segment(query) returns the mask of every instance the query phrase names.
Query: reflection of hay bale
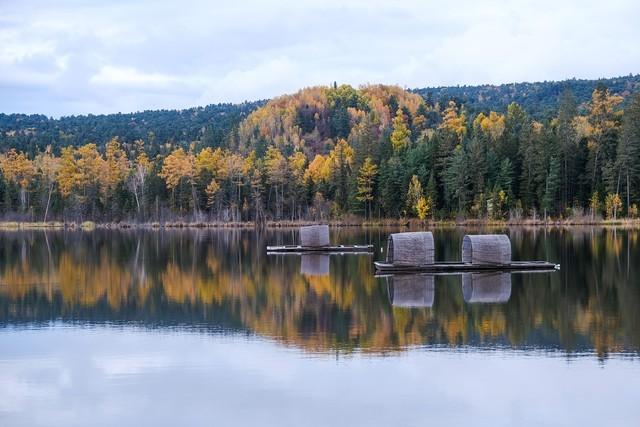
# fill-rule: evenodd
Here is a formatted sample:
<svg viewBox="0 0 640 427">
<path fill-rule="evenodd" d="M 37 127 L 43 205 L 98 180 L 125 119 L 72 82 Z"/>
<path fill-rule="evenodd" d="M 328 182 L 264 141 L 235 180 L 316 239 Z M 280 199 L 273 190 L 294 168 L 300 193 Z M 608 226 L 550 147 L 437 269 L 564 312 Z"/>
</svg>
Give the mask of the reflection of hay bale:
<svg viewBox="0 0 640 427">
<path fill-rule="evenodd" d="M 407 232 L 401 233 L 390 234 L 387 243 L 387 262 L 397 266 L 420 266 L 433 264 L 435 259 L 434 252 L 434 242 L 432 232 Z"/>
<path fill-rule="evenodd" d="M 328 225 L 315 225 L 313 226 L 308 226 L 300 227 L 300 246 L 316 247 L 329 246 L 329 229 Z"/>
<path fill-rule="evenodd" d="M 462 280 L 462 288 L 464 301 L 468 303 L 503 303 L 509 300 L 511 292 L 511 273 L 468 273 L 463 275 Z"/>
<path fill-rule="evenodd" d="M 435 298 L 434 275 L 401 275 L 388 278 L 390 285 L 389 297 L 392 305 L 398 307 L 410 308 L 413 307 L 432 307 Z"/>
<path fill-rule="evenodd" d="M 301 257 L 301 273 L 305 275 L 315 276 L 319 276 L 328 275 L 330 270 L 330 259 L 329 255 L 313 254 L 302 254 Z"/>
<path fill-rule="evenodd" d="M 465 235 L 463 239 L 462 250 L 462 261 L 467 263 L 478 264 L 508 264 L 511 260 L 511 244 L 508 236 L 504 235 Z"/>
</svg>

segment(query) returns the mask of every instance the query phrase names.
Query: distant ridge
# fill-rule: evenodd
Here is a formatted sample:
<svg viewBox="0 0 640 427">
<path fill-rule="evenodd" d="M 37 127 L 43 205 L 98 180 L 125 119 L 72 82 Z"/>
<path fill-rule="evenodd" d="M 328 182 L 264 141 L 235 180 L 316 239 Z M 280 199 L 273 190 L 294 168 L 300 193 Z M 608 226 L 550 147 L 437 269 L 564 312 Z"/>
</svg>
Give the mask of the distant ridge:
<svg viewBox="0 0 640 427">
<path fill-rule="evenodd" d="M 116 134 L 124 141 L 143 139 L 152 145 L 154 140 L 160 144 L 169 141 L 176 145 L 187 146 L 195 140 L 206 146 L 219 146 L 234 133 L 240 122 L 252 112 L 265 104 L 267 100 L 261 100 L 236 104 L 222 103 L 179 110 L 175 109 L 151 110 L 129 113 L 74 115 L 55 119 L 42 115 L 12 114 L 0 113 L 0 141 L 3 151 L 11 146 L 28 151 L 41 149 L 50 144 L 55 147 L 84 144 L 89 141 L 102 145 Z M 603 83 L 611 92 L 627 98 L 632 92 L 640 90 L 640 74 L 598 79 L 570 79 L 561 81 L 512 83 L 496 85 L 471 85 L 415 88 L 409 91 L 420 95 L 430 103 L 444 104 L 453 99 L 458 104 L 463 104 L 469 113 L 492 111 L 504 112 L 510 103 L 516 102 L 535 119 L 542 120 L 552 117 L 557 109 L 559 96 L 565 88 L 570 89 L 579 105 L 587 102 L 596 86 Z"/>
<path fill-rule="evenodd" d="M 414 93 L 418 93 L 426 99 L 442 103 L 452 99 L 458 104 L 463 103 L 469 112 L 489 111 L 504 112 L 510 103 L 515 102 L 522 106 L 529 114 L 538 119 L 543 119 L 555 114 L 558 106 L 558 97 L 566 89 L 571 90 L 578 104 L 583 104 L 590 100 L 593 91 L 598 84 L 604 84 L 613 93 L 626 97 L 636 91 L 640 90 L 640 74 L 597 79 L 571 79 L 556 81 L 508 83 L 497 85 L 473 85 L 430 87 L 411 89 Z"/>
</svg>

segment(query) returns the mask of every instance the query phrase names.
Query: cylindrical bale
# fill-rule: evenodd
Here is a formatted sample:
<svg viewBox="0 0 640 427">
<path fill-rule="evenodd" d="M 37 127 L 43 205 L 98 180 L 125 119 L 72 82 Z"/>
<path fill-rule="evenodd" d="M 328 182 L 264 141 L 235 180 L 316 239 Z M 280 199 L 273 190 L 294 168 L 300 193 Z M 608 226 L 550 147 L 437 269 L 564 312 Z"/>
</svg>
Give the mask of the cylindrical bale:
<svg viewBox="0 0 640 427">
<path fill-rule="evenodd" d="M 511 261 L 511 244 L 508 235 L 465 235 L 462 244 L 462 261 L 466 263 L 479 264 L 509 264 Z"/>
<path fill-rule="evenodd" d="M 302 254 L 301 257 L 301 273 L 308 276 L 324 276 L 329 274 L 330 263 L 330 259 L 329 255 L 315 254 Z"/>
<path fill-rule="evenodd" d="M 435 259 L 434 252 L 434 242 L 432 232 L 407 232 L 405 233 L 398 233 L 390 234 L 387 243 L 387 262 L 396 266 L 421 266 L 433 264 Z"/>
<path fill-rule="evenodd" d="M 463 275 L 462 280 L 462 289 L 464 301 L 468 303 L 504 303 L 509 300 L 511 292 L 511 273 L 468 273 Z"/>
<path fill-rule="evenodd" d="M 388 283 L 389 299 L 393 307 L 413 308 L 432 307 L 435 296 L 434 275 L 397 275 L 392 277 L 388 278 Z"/>
<path fill-rule="evenodd" d="M 300 227 L 300 242 L 301 246 L 312 247 L 316 247 L 329 246 L 329 229 L 328 225 L 315 225 L 309 226 Z"/>
</svg>

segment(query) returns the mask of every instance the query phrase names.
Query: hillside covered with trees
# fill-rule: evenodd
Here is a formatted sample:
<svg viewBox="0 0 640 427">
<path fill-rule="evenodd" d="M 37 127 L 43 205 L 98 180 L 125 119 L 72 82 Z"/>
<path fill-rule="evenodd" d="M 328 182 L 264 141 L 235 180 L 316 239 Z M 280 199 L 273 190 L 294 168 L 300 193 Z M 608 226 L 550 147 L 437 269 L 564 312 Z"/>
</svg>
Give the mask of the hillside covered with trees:
<svg viewBox="0 0 640 427">
<path fill-rule="evenodd" d="M 6 220 L 189 221 L 255 221 L 359 217 L 365 219 L 416 217 L 420 219 L 519 219 L 533 217 L 637 217 L 640 202 L 640 98 L 637 77 L 615 79 L 612 87 L 590 80 L 589 96 L 585 98 L 586 81 L 569 81 L 556 89 L 548 84 L 407 91 L 393 85 L 311 87 L 267 102 L 180 110 L 51 119 L 43 116 L 0 115 L 0 211 Z M 547 85 L 547 92 L 534 85 Z"/>
<path fill-rule="evenodd" d="M 464 104 L 467 110 L 472 113 L 491 111 L 505 113 L 508 105 L 515 102 L 534 118 L 538 120 L 548 119 L 554 116 L 557 112 L 561 95 L 565 90 L 570 90 L 579 108 L 586 108 L 597 85 L 604 85 L 613 93 L 626 98 L 640 88 L 640 74 L 596 80 L 572 79 L 561 81 L 512 83 L 499 85 L 457 86 L 415 89 L 414 92 L 419 94 L 429 101 L 444 104 L 450 100 L 454 100 L 458 104 Z"/>
</svg>

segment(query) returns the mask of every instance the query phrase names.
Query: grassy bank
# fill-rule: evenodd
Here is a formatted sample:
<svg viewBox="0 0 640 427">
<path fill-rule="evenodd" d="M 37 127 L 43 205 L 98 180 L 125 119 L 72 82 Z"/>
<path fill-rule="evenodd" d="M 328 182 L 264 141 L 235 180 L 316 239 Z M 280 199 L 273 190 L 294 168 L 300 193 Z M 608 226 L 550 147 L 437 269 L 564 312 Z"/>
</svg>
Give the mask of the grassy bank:
<svg viewBox="0 0 640 427">
<path fill-rule="evenodd" d="M 394 219 L 366 220 L 358 218 L 338 219 L 326 221 L 294 221 L 290 220 L 276 221 L 269 221 L 265 224 L 266 228 L 287 228 L 322 223 L 326 223 L 333 227 L 401 227 L 414 228 L 437 227 L 500 227 L 523 226 L 550 227 L 577 226 L 607 226 L 640 227 L 640 219 L 594 219 L 581 217 L 581 218 L 548 220 L 536 219 L 504 220 L 505 221 L 476 219 L 454 220 L 420 221 L 413 219 Z M 97 223 L 92 221 L 76 222 L 62 222 L 58 221 L 46 222 L 28 222 L 0 221 L 0 231 L 27 230 L 67 229 L 72 230 L 115 229 L 169 229 L 192 228 L 255 228 L 256 224 L 252 222 L 195 222 L 183 221 L 134 223 L 136 222 L 117 222 Z"/>
</svg>

